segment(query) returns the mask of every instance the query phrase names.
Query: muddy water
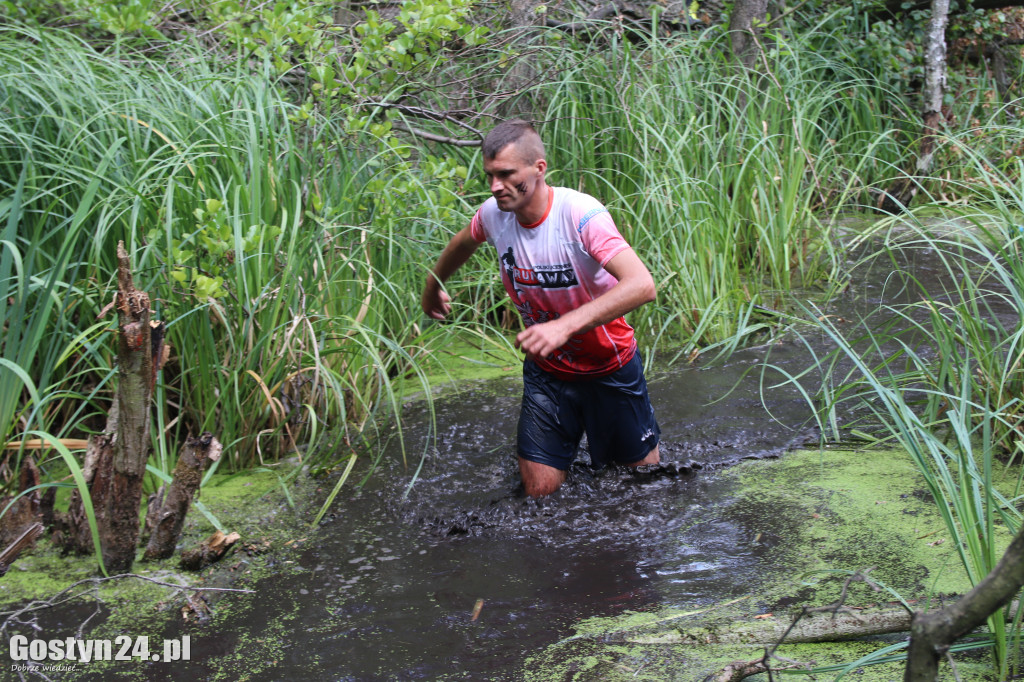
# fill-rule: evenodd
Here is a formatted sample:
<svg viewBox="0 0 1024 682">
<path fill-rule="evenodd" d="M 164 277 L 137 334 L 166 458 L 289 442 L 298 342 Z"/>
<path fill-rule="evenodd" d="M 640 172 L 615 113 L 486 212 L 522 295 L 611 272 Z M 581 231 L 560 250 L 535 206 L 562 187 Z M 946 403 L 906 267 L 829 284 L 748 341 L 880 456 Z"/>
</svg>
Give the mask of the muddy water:
<svg viewBox="0 0 1024 682">
<path fill-rule="evenodd" d="M 517 680 L 524 658 L 569 635 L 579 620 L 636 610 L 707 604 L 745 594 L 770 572 L 785 569 L 772 563 L 772 548 L 784 542 L 797 520 L 782 509 L 741 506 L 720 471 L 742 459 L 780 457 L 789 449 L 819 443 L 810 408 L 794 387 L 764 389 L 759 369 L 765 359 L 795 374 L 809 365 L 808 347 L 792 339 L 738 352 L 725 362 L 663 368 L 654 357 L 647 374 L 662 433 L 662 458 L 670 466 L 648 474 L 615 467 L 596 472 L 589 469 L 585 442 L 563 490 L 542 501 L 525 500 L 520 493 L 515 464 L 515 427 L 522 384 L 514 379 L 467 385 L 437 403 L 437 441 L 431 440 L 423 404 L 409 405 L 404 423 L 409 453 L 429 451 L 415 484 L 407 491 L 417 456 L 404 468 L 396 447 L 357 495 L 340 495 L 322 527 L 295 563 L 253 586 L 258 593 L 247 608 L 235 610 L 206 629 L 193 632 L 191 663 L 152 670 L 153 678 L 283 680 Z M 909 294 L 877 270 L 854 283 L 828 313 L 852 319 Z M 927 253 L 917 253 L 900 265 L 925 280 L 936 279 L 941 268 Z M 819 338 L 811 345 L 821 352 L 828 342 Z M 777 382 L 779 374 L 768 374 L 766 385 Z"/>
<path fill-rule="evenodd" d="M 772 397 L 773 420 L 762 406 L 756 380 L 740 381 L 743 374 L 760 363 L 764 350 L 740 352 L 727 363 L 706 370 L 695 368 L 650 373 L 650 388 L 663 430 L 662 453 L 669 470 L 640 475 L 622 467 L 592 472 L 584 449 L 564 488 L 546 500 L 534 501 L 521 497 L 514 461 L 514 435 L 521 385 L 511 380 L 470 387 L 438 404 L 439 439 L 406 499 L 402 499 L 411 474 L 396 464 L 375 474 L 357 497 L 340 501 L 312 548 L 300 558 L 301 572 L 257 585 L 262 608 L 218 629 L 217 643 L 193 643 L 193 656 L 213 655 L 228 631 L 273 632 L 283 624 L 288 646 L 274 666 L 251 679 L 397 680 L 514 679 L 524 657 L 572 633 L 572 626 L 583 618 L 666 605 L 706 603 L 745 593 L 770 566 L 771 547 L 786 537 L 786 518 L 770 519 L 778 510 L 732 509 L 730 489 L 717 478 L 719 468 L 747 457 L 776 457 L 791 447 L 817 443 L 816 433 L 806 424 L 810 411 L 795 394 Z M 411 406 L 406 422 L 413 452 L 425 436 L 423 407 Z M 715 405 L 697 397 L 728 395 Z M 772 352 L 796 356 L 796 345 Z"/>
</svg>

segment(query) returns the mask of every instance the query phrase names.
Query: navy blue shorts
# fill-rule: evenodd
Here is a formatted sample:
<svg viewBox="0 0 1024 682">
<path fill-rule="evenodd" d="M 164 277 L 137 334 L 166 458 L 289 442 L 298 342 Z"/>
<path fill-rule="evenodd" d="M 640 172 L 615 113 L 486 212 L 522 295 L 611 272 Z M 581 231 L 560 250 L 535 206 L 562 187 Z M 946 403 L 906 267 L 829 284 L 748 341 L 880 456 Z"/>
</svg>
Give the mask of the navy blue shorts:
<svg viewBox="0 0 1024 682">
<path fill-rule="evenodd" d="M 569 470 L 583 433 L 587 434 L 592 464 L 597 468 L 612 462 L 630 464 L 642 460 L 658 445 L 660 432 L 648 394 L 640 356 L 638 351 L 627 364 L 612 374 L 593 379 L 564 381 L 544 371 L 531 361 L 525 361 L 523 368 L 524 388 L 521 412 L 518 427 L 518 455 L 524 459 L 564 470 Z"/>
</svg>

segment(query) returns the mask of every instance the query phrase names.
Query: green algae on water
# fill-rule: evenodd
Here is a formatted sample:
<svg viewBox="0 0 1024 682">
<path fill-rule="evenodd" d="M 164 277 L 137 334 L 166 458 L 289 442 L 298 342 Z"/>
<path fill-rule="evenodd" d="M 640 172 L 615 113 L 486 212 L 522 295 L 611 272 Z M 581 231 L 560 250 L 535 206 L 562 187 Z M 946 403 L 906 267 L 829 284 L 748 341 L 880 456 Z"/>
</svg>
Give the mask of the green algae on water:
<svg viewBox="0 0 1024 682">
<path fill-rule="evenodd" d="M 764 655 L 764 646 L 679 643 L 681 636 L 709 642 L 716 633 L 735 631 L 768 619 L 790 623 L 802 608 L 828 605 L 843 597 L 845 606 L 900 609 L 898 598 L 923 608 L 940 598 L 964 592 L 971 587 L 922 478 L 904 452 L 897 450 L 852 450 L 825 448 L 790 453 L 778 460 L 746 461 L 717 475 L 734 485 L 734 497 L 706 514 L 742 518 L 746 527 L 761 527 L 764 534 L 781 538 L 762 561 L 758 583 L 750 585 L 748 594 L 715 604 L 667 605 L 659 611 L 585 620 L 576 627 L 576 633 L 524 661 L 523 680 L 534 681 L 700 680 L 734 661 L 752 661 Z M 796 663 L 792 671 L 818 669 L 817 679 L 835 679 L 847 664 L 858 662 L 847 671 L 855 680 L 888 681 L 902 677 L 902 662 L 868 665 L 858 660 L 906 638 L 903 634 L 877 636 L 854 641 L 782 645 L 777 654 Z M 983 653 L 957 655 L 960 677 L 983 680 L 990 669 Z M 865 571 L 879 590 L 863 582 L 847 583 L 850 576 Z M 764 681 L 766 674 L 746 679 Z M 947 670 L 941 679 L 954 679 Z"/>
</svg>

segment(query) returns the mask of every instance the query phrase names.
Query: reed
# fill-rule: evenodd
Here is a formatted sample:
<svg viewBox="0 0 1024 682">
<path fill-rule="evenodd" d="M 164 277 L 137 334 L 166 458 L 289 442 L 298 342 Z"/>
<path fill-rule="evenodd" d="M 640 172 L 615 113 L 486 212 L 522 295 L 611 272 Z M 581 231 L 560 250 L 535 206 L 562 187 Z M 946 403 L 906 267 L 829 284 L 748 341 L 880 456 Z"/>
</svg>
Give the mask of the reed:
<svg viewBox="0 0 1024 682">
<path fill-rule="evenodd" d="M 867 187 L 877 179 L 868 172 L 886 149 L 889 121 L 863 103 L 878 100 L 877 86 L 865 75 L 833 59 L 811 55 L 798 42 L 778 46 L 766 76 L 746 79 L 708 56 L 722 53 L 721 37 L 707 36 L 671 42 L 655 40 L 636 46 L 621 41 L 607 54 L 586 54 L 569 62 L 551 88 L 545 126 L 555 180 L 606 199 L 624 232 L 653 271 L 666 306 L 640 309 L 632 318 L 644 334 L 699 348 L 778 323 L 767 311 L 782 308 L 791 289 L 834 279 L 839 275 L 839 258 L 831 233 L 831 218 L 838 209 L 866 199 Z M 754 304 L 754 325 L 740 328 L 738 312 Z M 877 132 L 878 140 L 862 144 Z"/>
<path fill-rule="evenodd" d="M 122 238 L 133 254 L 139 286 L 150 290 L 174 351 L 158 390 L 156 460 L 163 473 L 173 468 L 174 444 L 190 431 L 215 430 L 230 444 L 227 466 L 242 467 L 306 444 L 311 424 L 347 429 L 366 423 L 386 405 L 395 408 L 390 384 L 411 362 L 401 345 L 412 340 L 415 321 L 407 314 L 422 279 L 416 236 L 399 232 L 399 218 L 376 222 L 366 184 L 376 171 L 352 156 L 350 138 L 329 120 L 305 129 L 288 119 L 293 110 L 284 91 L 262 75 L 243 74 L 200 59 L 140 65 L 98 54 L 69 35 L 50 31 L 33 46 L 8 30 L 3 37 L 18 48 L 5 50 L 1 87 L 6 115 L 0 122 L 0 181 L 13 198 L 5 204 L 0 276 L 5 333 L 1 410 L 5 442 L 24 428 L 58 428 L 77 433 L 95 427 L 111 396 L 110 320 L 93 323 L 112 294 L 113 245 Z M 429 218 L 434 207 L 423 204 L 419 214 Z M 84 398 L 93 407 L 85 414 L 77 403 Z"/>
</svg>

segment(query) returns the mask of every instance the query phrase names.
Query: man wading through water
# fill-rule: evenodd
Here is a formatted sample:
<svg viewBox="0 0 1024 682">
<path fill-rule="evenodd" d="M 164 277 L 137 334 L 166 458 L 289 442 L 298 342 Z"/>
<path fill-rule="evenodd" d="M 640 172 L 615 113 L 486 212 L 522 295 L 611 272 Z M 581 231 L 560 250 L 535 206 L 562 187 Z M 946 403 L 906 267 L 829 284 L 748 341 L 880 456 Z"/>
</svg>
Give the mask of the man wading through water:
<svg viewBox="0 0 1024 682">
<path fill-rule="evenodd" d="M 499 124 L 483 140 L 484 168 L 492 194 L 467 225 L 452 238 L 440 256 L 422 294 L 422 308 L 429 317 L 441 320 L 451 311 L 450 298 L 440 287 L 486 241 L 495 246 L 500 257 L 502 281 L 527 328 L 516 336 L 516 346 L 524 350 L 524 388 L 517 443 L 520 472 L 526 494 L 532 497 L 546 496 L 561 487 L 585 430 L 593 463 L 598 467 L 612 461 L 632 467 L 659 463 L 659 430 L 650 401 L 632 329 L 621 316 L 656 298 L 656 289 L 650 272 L 619 233 L 607 209 L 593 197 L 565 188 L 547 186 L 543 142 L 527 121 L 515 120 Z"/>
</svg>

